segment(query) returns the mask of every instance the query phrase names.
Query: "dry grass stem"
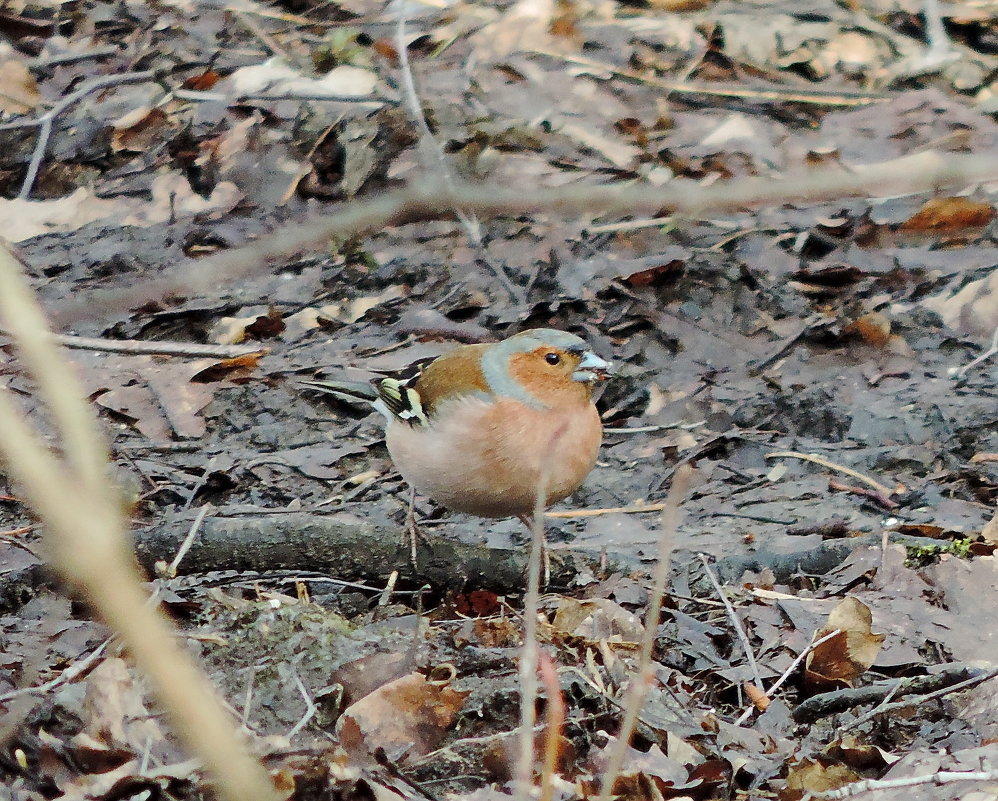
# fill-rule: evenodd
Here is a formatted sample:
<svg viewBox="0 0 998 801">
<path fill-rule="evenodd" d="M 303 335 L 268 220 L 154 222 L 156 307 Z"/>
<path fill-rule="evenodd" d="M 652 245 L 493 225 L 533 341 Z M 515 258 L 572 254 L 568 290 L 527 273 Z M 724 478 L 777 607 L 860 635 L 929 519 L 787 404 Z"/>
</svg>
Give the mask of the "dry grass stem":
<svg viewBox="0 0 998 801">
<path fill-rule="evenodd" d="M 628 684 L 627 691 L 623 704 L 624 714 L 618 735 L 611 749 L 600 792 L 599 801 L 609 801 L 615 781 L 621 770 L 630 740 L 639 717 L 645 697 L 654 675 L 653 653 L 661 612 L 661 607 L 670 573 L 672 551 L 679 520 L 679 508 L 682 500 L 689 491 L 694 471 L 689 465 L 683 464 L 677 468 L 660 520 L 660 530 L 658 542 L 658 559 L 647 607 L 637 669 Z"/>
<path fill-rule="evenodd" d="M 214 690 L 180 646 L 164 616 L 150 604 L 129 546 L 123 504 L 109 481 L 107 455 L 96 420 L 84 399 L 82 387 L 59 353 L 19 264 L 6 249 L 0 249 L 0 313 L 16 340 L 22 360 L 37 383 L 39 395 L 48 405 L 65 456 L 60 461 L 15 405 L 9 392 L 0 392 L 0 425 L 6 434 L 0 440 L 0 452 L 10 476 L 22 486 L 25 497 L 46 525 L 45 547 L 48 558 L 70 584 L 79 588 L 107 622 L 121 637 L 160 700 L 181 740 L 199 757 L 218 784 L 219 794 L 230 801 L 271 801 L 276 797 L 267 772 L 249 756 L 235 735 L 235 722 L 224 712 Z"/>
<path fill-rule="evenodd" d="M 544 521 L 546 502 L 546 487 L 551 467 L 550 458 L 545 458 L 540 465 L 534 511 L 530 522 L 531 548 L 528 563 L 527 587 L 524 602 L 524 631 L 519 670 L 521 691 L 519 750 L 515 772 L 515 797 L 521 801 L 527 801 L 531 796 L 532 780 L 534 761 L 534 741 L 533 732 L 536 721 L 536 704 L 538 693 L 538 665 L 539 645 L 537 636 L 539 608 L 541 568 L 545 546 Z M 552 433 L 545 453 L 550 457 L 567 428 L 563 424 Z"/>
<path fill-rule="evenodd" d="M 636 215 L 657 213 L 664 209 L 687 216 L 799 200 L 935 191 L 946 185 L 964 186 L 998 178 L 998 155 L 929 152 L 848 170 L 837 167 L 781 177 L 749 177 L 703 186 L 680 180 L 660 187 L 634 183 L 600 186 L 580 185 L 524 190 L 522 186 L 458 183 L 448 186 L 429 176 L 403 189 L 365 200 L 355 198 L 324 211 L 321 216 L 283 229 L 246 247 L 231 249 L 197 261 L 187 261 L 161 279 L 145 281 L 131 289 L 79 295 L 53 310 L 54 319 L 63 324 L 102 312 L 121 311 L 176 292 L 188 296 L 270 270 L 272 260 L 306 249 L 324 249 L 331 238 L 350 236 L 402 224 L 409 220 L 447 216 L 457 207 L 484 217 L 542 211 L 562 215 Z"/>
</svg>

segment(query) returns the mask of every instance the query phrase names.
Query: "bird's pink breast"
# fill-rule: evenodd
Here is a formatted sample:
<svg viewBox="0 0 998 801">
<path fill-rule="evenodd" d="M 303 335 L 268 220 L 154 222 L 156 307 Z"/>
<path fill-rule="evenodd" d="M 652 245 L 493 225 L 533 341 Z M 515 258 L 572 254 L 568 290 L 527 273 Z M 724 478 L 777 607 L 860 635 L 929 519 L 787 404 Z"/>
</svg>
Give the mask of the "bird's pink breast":
<svg viewBox="0 0 998 801">
<path fill-rule="evenodd" d="M 385 438 L 393 461 L 404 478 L 420 493 L 455 511 L 493 518 L 532 514 L 542 465 L 547 458 L 547 504 L 557 502 L 576 490 L 594 466 L 602 437 L 602 428 L 596 408 L 590 403 L 575 405 L 567 409 L 538 410 L 506 397 L 492 402 L 472 396 L 444 403 L 428 426 L 414 427 L 395 421 L 390 424 Z"/>
</svg>

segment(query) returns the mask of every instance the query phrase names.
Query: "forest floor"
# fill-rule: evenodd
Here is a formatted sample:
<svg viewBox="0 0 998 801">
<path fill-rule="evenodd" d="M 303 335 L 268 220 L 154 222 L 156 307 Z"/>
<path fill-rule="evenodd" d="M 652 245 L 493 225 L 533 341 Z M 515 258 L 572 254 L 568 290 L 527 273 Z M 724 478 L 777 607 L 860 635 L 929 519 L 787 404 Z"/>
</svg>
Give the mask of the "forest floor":
<svg viewBox="0 0 998 801">
<path fill-rule="evenodd" d="M 559 798 L 596 797 L 621 725 L 621 704 L 636 664 L 665 500 L 679 464 L 696 468 L 682 510 L 646 699 L 612 793 L 623 798 L 998 798 L 998 522 L 998 361 L 979 361 L 998 325 L 995 182 L 932 191 L 763 202 L 697 216 L 528 210 L 535 189 L 641 186 L 691 193 L 756 175 L 777 184 L 819 167 L 861 177 L 870 165 L 998 152 L 998 15 L 985 4 L 949 3 L 930 47 L 920 6 L 898 0 L 862 4 L 757 2 L 461 4 L 413 7 L 403 29 L 380 2 L 78 2 L 57 6 L 29 1 L 0 10 L 0 76 L 0 236 L 14 244 L 106 428 L 118 480 L 131 500 L 139 561 L 173 560 L 193 524 L 195 543 L 158 596 L 288 798 L 488 798 L 509 796 L 518 739 L 525 533 L 519 521 L 482 521 L 416 501 L 424 542 L 413 564 L 401 539 L 409 494 L 385 451 L 381 418 L 367 406 L 315 394 L 300 379 L 363 381 L 466 342 L 494 341 L 531 326 L 578 332 L 616 368 L 598 403 L 607 432 L 598 465 L 584 485 L 545 520 L 555 571 L 543 597 L 538 641 L 554 676 L 537 699 L 538 720 L 560 738 L 553 791 Z M 0 799 L 204 798 L 211 792 L 202 771 L 172 736 L 143 678 L 83 600 L 65 596 L 45 566 L 37 522 L 11 483 L 0 509 Z M 523 189 L 523 213 L 417 215 L 227 271 L 215 260 L 432 175 Z M 0 349 L 5 384 L 44 431 L 46 417 L 12 347 Z M 414 97 L 430 128 L 414 124 Z"/>
</svg>

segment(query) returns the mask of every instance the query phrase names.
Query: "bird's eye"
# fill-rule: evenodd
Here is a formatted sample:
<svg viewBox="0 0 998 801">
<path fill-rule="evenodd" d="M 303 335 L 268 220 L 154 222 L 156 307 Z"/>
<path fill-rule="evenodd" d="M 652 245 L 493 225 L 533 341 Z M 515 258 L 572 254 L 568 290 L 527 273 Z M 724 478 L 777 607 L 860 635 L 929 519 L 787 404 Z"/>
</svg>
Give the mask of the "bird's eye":
<svg viewBox="0 0 998 801">
<path fill-rule="evenodd" d="M 561 362 L 561 357 L 559 354 L 552 352 L 545 354 L 545 361 L 552 366 L 557 365 Z"/>
</svg>

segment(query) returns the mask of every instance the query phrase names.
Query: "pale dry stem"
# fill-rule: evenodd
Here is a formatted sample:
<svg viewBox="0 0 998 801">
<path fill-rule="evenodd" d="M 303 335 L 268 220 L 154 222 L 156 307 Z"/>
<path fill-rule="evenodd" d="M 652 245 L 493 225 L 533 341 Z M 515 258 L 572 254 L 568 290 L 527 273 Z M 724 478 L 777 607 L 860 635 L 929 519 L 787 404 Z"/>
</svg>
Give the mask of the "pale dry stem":
<svg viewBox="0 0 998 801">
<path fill-rule="evenodd" d="M 678 525 L 680 504 L 690 488 L 694 471 L 689 465 L 683 464 L 677 468 L 660 520 L 660 530 L 658 542 L 658 559 L 646 612 L 637 668 L 629 683 L 623 704 L 624 714 L 618 735 L 611 748 L 598 801 L 609 801 L 615 781 L 621 770 L 630 740 L 640 714 L 646 694 L 654 676 L 653 651 L 661 614 L 661 607 L 670 573 L 671 557 Z"/>
<path fill-rule="evenodd" d="M 552 466 L 550 456 L 567 429 L 564 424 L 552 432 L 546 452 L 548 458 L 543 459 L 540 466 L 534 512 L 530 525 L 531 539 L 531 549 L 528 561 L 526 594 L 524 600 L 524 636 L 519 669 L 521 692 L 520 727 L 518 756 L 514 776 L 515 797 L 520 801 L 527 801 L 531 796 L 534 755 L 534 743 L 533 732 L 536 720 L 536 704 L 538 693 L 538 679 L 537 675 L 539 648 L 537 631 L 538 623 L 542 554 L 545 549 L 544 526 L 547 481 Z"/>
<path fill-rule="evenodd" d="M 149 604 L 127 539 L 126 520 L 120 499 L 110 483 L 107 452 L 79 382 L 57 350 L 37 302 L 25 280 L 19 264 L 7 250 L 0 247 L 0 312 L 17 342 L 21 358 L 38 385 L 39 396 L 46 402 L 61 440 L 64 457 L 58 460 L 14 403 L 9 392 L 0 392 L 0 454 L 10 476 L 20 484 L 28 501 L 46 525 L 45 545 L 48 557 L 69 583 L 82 591 L 108 625 L 120 635 L 168 714 L 177 734 L 204 763 L 222 797 L 231 801 L 271 801 L 276 798 L 267 772 L 251 758 L 236 737 L 235 724 L 223 710 L 213 688 L 182 649 L 168 623 L 157 609 Z"/>
</svg>

